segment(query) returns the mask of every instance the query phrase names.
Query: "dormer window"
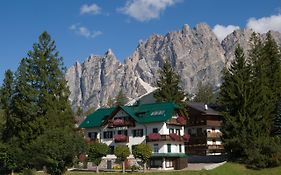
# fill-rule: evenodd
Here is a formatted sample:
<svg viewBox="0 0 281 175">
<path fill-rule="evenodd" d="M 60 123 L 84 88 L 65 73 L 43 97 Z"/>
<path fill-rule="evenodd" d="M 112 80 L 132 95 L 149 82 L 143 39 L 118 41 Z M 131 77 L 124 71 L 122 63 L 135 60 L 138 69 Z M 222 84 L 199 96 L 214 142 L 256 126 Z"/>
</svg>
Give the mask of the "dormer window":
<svg viewBox="0 0 281 175">
<path fill-rule="evenodd" d="M 157 116 L 162 115 L 166 112 L 164 110 L 161 110 L 157 111 L 153 111 L 151 114 L 151 116 Z"/>
</svg>

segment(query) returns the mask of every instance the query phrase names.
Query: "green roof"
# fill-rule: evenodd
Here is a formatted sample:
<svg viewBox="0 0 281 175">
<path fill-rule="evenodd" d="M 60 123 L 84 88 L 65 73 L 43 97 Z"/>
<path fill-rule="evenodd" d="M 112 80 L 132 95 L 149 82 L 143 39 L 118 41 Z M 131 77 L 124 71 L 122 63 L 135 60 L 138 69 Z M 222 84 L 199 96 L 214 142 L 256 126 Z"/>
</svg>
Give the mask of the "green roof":
<svg viewBox="0 0 281 175">
<path fill-rule="evenodd" d="M 142 124 L 160 122 L 164 122 L 170 119 L 174 113 L 175 109 L 179 109 L 179 106 L 173 103 L 165 102 L 161 103 L 143 104 L 131 106 L 121 106 L 114 108 L 103 108 L 99 109 L 87 117 L 85 120 L 79 127 L 82 128 L 98 127 L 101 126 L 105 118 L 110 116 L 111 113 L 116 110 L 123 110 L 137 122 L 137 123 Z"/>
<path fill-rule="evenodd" d="M 80 124 L 79 128 L 86 128 L 97 127 L 101 126 L 101 125 L 106 117 L 110 115 L 116 108 L 101 108 L 97 110 L 93 113 L 87 116 L 87 118 Z"/>
</svg>

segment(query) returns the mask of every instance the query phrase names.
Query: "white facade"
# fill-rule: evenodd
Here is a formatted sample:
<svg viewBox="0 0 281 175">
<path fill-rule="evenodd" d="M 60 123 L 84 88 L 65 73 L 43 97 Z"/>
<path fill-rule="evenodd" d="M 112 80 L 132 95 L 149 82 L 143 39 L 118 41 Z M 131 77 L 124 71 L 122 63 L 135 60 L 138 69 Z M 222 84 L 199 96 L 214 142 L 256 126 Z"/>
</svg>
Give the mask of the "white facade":
<svg viewBox="0 0 281 175">
<path fill-rule="evenodd" d="M 185 133 L 185 129 L 184 126 L 171 125 L 164 122 L 160 122 L 158 123 L 153 123 L 141 124 L 135 123 L 134 127 L 130 126 L 118 127 L 109 127 L 106 125 L 100 128 L 87 128 L 83 131 L 85 131 L 85 136 L 96 135 L 96 139 L 103 143 L 105 143 L 112 148 L 114 148 L 118 145 L 127 145 L 132 153 L 132 150 L 133 146 L 143 143 L 150 145 L 154 154 L 185 154 L 185 147 L 183 139 L 176 141 L 170 139 L 169 134 L 172 133 L 176 133 L 182 137 Z M 166 136 L 164 137 L 168 139 L 163 139 L 156 141 L 148 141 L 146 136 L 152 133 L 158 133 L 162 136 Z M 120 132 L 127 135 L 129 141 L 122 142 L 118 142 L 114 141 L 114 136 Z M 112 120 L 123 118 L 131 118 L 128 114 L 121 109 L 115 116 L 113 116 Z M 171 168 L 169 160 L 163 159 L 159 160 L 161 165 L 161 169 L 167 169 Z M 112 159 L 117 158 L 113 154 L 109 154 L 105 159 Z M 133 137 L 133 132 L 137 132 L 134 130 L 139 130 L 139 135 Z M 128 158 L 133 158 L 132 154 Z"/>
</svg>

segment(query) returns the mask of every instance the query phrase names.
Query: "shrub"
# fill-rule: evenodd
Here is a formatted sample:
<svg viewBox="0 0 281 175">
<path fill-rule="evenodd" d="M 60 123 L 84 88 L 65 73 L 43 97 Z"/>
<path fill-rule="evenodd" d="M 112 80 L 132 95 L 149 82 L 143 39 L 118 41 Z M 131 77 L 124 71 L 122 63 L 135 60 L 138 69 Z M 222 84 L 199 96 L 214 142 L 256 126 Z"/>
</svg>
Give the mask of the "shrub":
<svg viewBox="0 0 281 175">
<path fill-rule="evenodd" d="M 140 171 L 140 167 L 136 165 L 132 165 L 131 167 L 131 171 L 134 172 L 138 171 L 139 169 Z"/>
<path fill-rule="evenodd" d="M 22 173 L 20 174 L 23 175 L 35 175 L 35 170 L 31 169 L 23 169 Z"/>
</svg>

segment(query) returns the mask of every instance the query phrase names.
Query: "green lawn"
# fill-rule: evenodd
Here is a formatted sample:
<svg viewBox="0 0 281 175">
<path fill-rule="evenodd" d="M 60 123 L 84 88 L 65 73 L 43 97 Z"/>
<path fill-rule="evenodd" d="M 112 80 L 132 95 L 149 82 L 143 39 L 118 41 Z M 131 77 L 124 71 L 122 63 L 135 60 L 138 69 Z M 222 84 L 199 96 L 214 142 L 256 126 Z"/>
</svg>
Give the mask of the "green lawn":
<svg viewBox="0 0 281 175">
<path fill-rule="evenodd" d="M 205 170 L 199 171 L 178 171 L 158 172 L 152 172 L 146 174 L 161 175 L 281 175 L 281 167 L 267 169 L 259 170 L 253 170 L 245 168 L 244 166 L 239 164 L 233 163 L 227 163 L 213 170 L 208 170 L 210 171 Z M 92 175 L 97 173 L 91 172 L 67 172 L 66 175 Z M 121 174 L 123 173 L 100 173 L 100 175 L 114 175 Z M 39 173 L 35 175 L 44 175 L 43 173 Z M 133 173 L 139 175 L 144 174 L 142 173 Z M 128 174 L 134 174 L 132 173 L 125 173 Z"/>
</svg>

